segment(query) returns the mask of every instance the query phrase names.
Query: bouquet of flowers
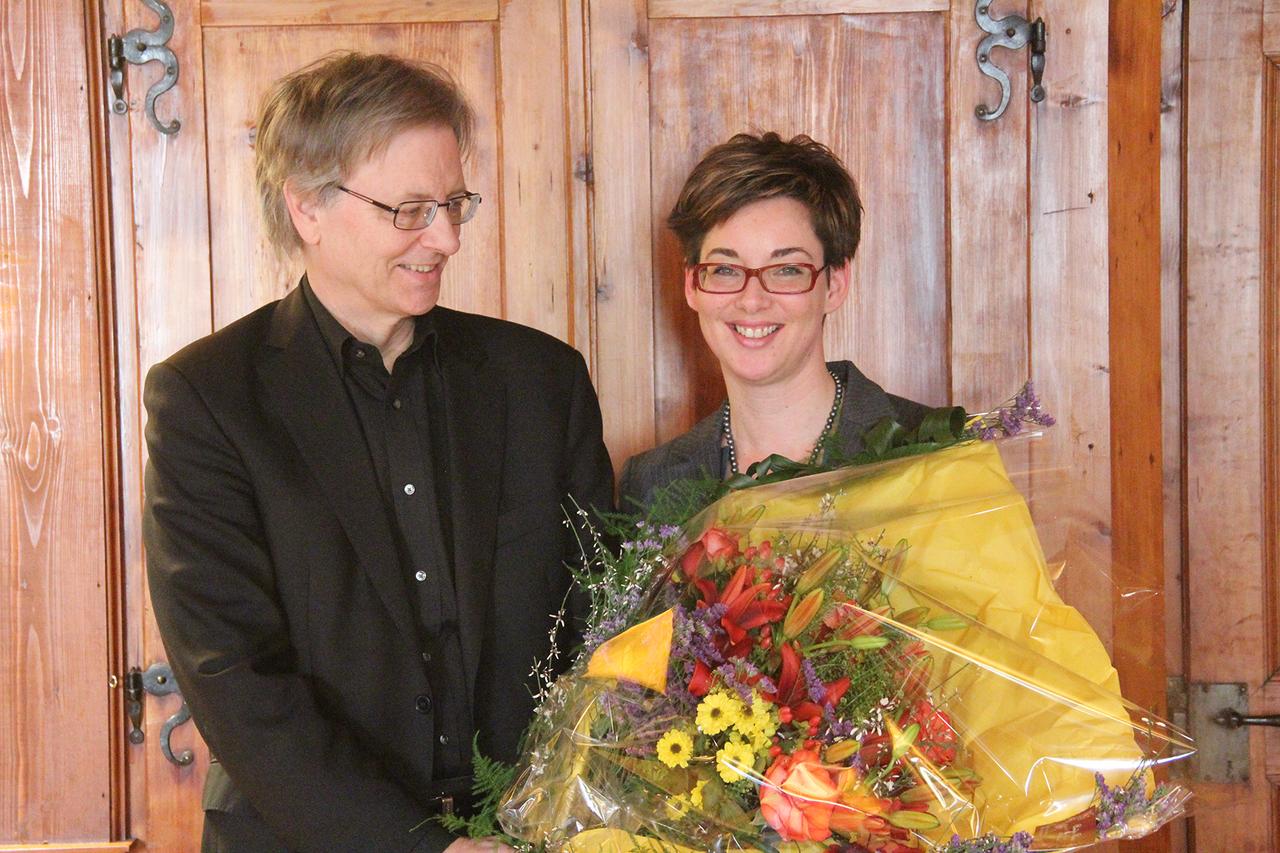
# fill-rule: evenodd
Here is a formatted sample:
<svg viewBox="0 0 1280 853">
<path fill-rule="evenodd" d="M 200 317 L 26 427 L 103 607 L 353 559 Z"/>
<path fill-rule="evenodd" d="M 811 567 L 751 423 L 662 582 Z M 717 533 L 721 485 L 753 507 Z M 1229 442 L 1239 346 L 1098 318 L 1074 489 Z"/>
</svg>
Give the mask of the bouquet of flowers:
<svg viewBox="0 0 1280 853">
<path fill-rule="evenodd" d="M 1122 699 L 1107 652 L 1082 617 L 1056 596 L 1026 503 L 1009 481 L 996 442 L 971 441 L 916 455 L 732 491 L 678 528 L 640 522 L 618 553 L 594 541 L 594 571 L 582 579 L 594 599 L 583 652 L 569 672 L 545 686 L 517 775 L 498 809 L 498 821 L 510 835 L 554 850 L 696 850 L 989 851 L 1059 850 L 1149 833 L 1179 813 L 1189 794 L 1181 787 L 1155 783 L 1155 768 L 1193 752 L 1187 735 Z"/>
</svg>

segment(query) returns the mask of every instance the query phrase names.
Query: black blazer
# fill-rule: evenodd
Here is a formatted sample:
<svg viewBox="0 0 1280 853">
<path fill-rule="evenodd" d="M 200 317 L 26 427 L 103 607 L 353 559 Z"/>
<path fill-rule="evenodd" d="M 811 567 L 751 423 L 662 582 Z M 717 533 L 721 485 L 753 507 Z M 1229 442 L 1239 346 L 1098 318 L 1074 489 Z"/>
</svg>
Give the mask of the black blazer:
<svg viewBox="0 0 1280 853">
<path fill-rule="evenodd" d="M 683 434 L 662 445 L 630 458 L 624 466 L 620 484 L 620 509 L 629 513 L 648 505 L 655 490 L 677 480 L 722 475 L 720 408 Z M 827 366 L 845 382 L 845 394 L 840 415 L 837 435 L 843 450 L 851 455 L 862 450 L 862 435 L 885 416 L 891 417 L 907 428 L 914 428 L 928 411 L 929 407 L 886 392 L 849 361 L 829 362 Z"/>
<path fill-rule="evenodd" d="M 432 790 L 433 720 L 420 697 L 430 692 L 408 591 L 361 430 L 339 375 L 298 289 L 193 345 L 150 370 L 145 388 L 148 452 L 144 530 L 151 596 L 170 662 L 198 727 L 217 760 L 206 786 L 205 806 L 261 822 L 264 848 L 315 851 L 440 850 L 454 839 L 433 822 L 423 827 Z M 566 562 L 579 554 L 561 507 L 568 495 L 584 506 L 609 506 L 613 484 L 597 400 L 580 354 L 548 335 L 518 325 L 437 307 L 437 326 L 454 470 L 455 569 L 462 651 L 482 750 L 511 761 L 534 706 L 528 688 L 530 668 L 549 648 L 550 615 L 561 607 L 570 581 Z"/>
</svg>

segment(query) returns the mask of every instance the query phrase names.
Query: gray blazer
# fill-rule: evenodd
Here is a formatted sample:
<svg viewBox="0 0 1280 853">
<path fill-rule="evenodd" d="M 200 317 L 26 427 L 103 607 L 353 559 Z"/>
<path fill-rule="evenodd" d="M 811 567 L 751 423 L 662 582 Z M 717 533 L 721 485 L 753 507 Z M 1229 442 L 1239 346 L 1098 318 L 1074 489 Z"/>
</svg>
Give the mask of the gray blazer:
<svg viewBox="0 0 1280 853">
<path fill-rule="evenodd" d="M 625 465 L 621 477 L 620 509 L 625 512 L 635 511 L 638 506 L 647 506 L 655 490 L 676 480 L 724 474 L 718 408 L 683 434 L 662 445 L 630 458 Z M 844 381 L 846 390 L 839 421 L 837 434 L 843 450 L 851 455 L 862 450 L 862 435 L 886 415 L 908 428 L 915 428 L 930 407 L 887 393 L 849 361 L 828 362 L 828 367 Z"/>
</svg>

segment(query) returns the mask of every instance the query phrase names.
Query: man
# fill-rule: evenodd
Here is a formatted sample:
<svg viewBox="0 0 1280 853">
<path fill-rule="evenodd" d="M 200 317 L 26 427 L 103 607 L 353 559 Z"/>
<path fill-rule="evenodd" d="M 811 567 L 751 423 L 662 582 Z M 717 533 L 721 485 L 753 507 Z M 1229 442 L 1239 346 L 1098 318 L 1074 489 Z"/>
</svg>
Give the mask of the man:
<svg viewBox="0 0 1280 853">
<path fill-rule="evenodd" d="M 379 851 L 465 849 L 474 844 L 450 836 L 430 817 L 465 805 L 473 735 L 486 754 L 512 761 L 532 708 L 529 670 L 550 649 L 551 614 L 563 605 L 576 546 L 561 504 L 608 505 L 613 487 L 597 401 L 580 355 L 549 336 L 514 324 L 437 308 L 442 274 L 480 200 L 465 186 L 461 156 L 470 138 L 473 115 L 454 83 L 441 71 L 388 56 L 349 54 L 321 61 L 281 80 L 264 103 L 256 143 L 257 179 L 268 232 L 276 244 L 299 253 L 307 272 L 296 290 L 156 365 L 146 383 L 148 462 L 145 529 L 151 597 L 172 666 L 214 759 L 205 788 L 205 851 Z"/>
</svg>

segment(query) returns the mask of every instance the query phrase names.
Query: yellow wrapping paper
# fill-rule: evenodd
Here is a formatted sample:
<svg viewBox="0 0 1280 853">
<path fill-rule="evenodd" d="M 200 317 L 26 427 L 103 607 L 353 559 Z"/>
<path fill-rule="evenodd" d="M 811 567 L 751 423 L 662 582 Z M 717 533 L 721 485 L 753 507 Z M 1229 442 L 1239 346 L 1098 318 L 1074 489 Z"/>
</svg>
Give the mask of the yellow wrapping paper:
<svg viewBox="0 0 1280 853">
<path fill-rule="evenodd" d="M 631 628 L 602 644 L 591 656 L 586 671 L 587 677 L 613 679 L 624 678 L 660 693 L 666 693 L 667 673 L 674 621 L 674 611 L 668 610 L 661 614 Z"/>
<path fill-rule="evenodd" d="M 1141 759 L 1126 709 L 1118 697 L 1118 679 L 1103 644 L 1079 612 L 1064 603 L 1054 589 L 1026 502 L 1010 482 L 994 443 L 974 442 L 873 469 L 853 480 L 846 471 L 806 478 L 779 487 L 734 492 L 713 508 L 720 519 L 750 519 L 749 542 L 772 537 L 779 531 L 809 530 L 866 541 L 879 539 L 888 547 L 904 539 L 909 547 L 894 576 L 902 582 L 890 597 L 897 612 L 917 606 L 917 591 L 947 604 L 1034 654 L 1009 655 L 1009 647 L 990 634 L 972 629 L 960 640 L 967 654 L 1008 673 L 1008 680 L 983 677 L 980 696 L 965 683 L 983 673 L 958 656 L 944 655 L 931 680 L 958 695 L 965 709 L 963 737 L 971 752 L 970 765 L 984 778 L 976 796 L 981 824 L 1002 834 L 1033 830 L 1086 809 L 1095 796 L 1092 774 L 1054 759 L 1085 755 L 1115 769 L 1106 775 L 1113 784 L 1127 781 Z M 1105 689 L 1110 695 L 1087 689 L 1073 674 Z M 1065 702 L 1045 702 L 1045 695 L 1063 698 Z M 1040 656 L 1063 667 L 1045 665 Z"/>
</svg>

